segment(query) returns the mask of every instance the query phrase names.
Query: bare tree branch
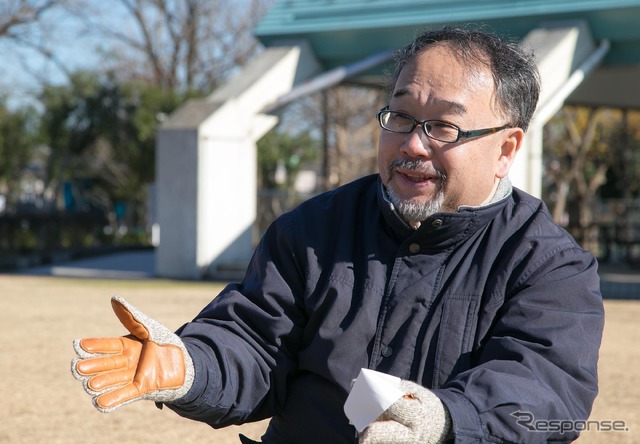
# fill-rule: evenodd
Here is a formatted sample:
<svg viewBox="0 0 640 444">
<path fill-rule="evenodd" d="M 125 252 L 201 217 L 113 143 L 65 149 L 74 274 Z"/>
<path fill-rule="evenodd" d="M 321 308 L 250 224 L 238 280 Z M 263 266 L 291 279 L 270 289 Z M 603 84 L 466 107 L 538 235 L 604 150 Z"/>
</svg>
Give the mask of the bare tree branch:
<svg viewBox="0 0 640 444">
<path fill-rule="evenodd" d="M 88 32 L 104 37 L 109 43 L 111 57 L 105 58 L 106 68 L 125 78 L 141 78 L 151 81 L 156 85 L 182 91 L 199 90 L 208 93 L 225 80 L 234 69 L 245 64 L 256 52 L 258 45 L 251 32 L 259 19 L 273 0 L 117 0 L 123 22 L 122 26 L 114 27 L 101 22 L 98 15 L 82 11 L 78 12 Z"/>
<path fill-rule="evenodd" d="M 16 27 L 37 23 L 40 19 L 43 13 L 51 9 L 64 3 L 64 0 L 48 0 L 39 5 L 33 5 L 26 0 L 21 0 L 10 2 L 0 5 L 0 36 L 5 36 L 9 38 L 16 38 L 14 31 Z"/>
</svg>

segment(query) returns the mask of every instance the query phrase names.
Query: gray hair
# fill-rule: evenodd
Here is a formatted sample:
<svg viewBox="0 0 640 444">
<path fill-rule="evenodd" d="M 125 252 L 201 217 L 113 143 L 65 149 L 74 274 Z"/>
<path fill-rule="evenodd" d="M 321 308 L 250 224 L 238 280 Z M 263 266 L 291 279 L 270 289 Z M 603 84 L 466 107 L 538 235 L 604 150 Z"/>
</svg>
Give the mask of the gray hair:
<svg viewBox="0 0 640 444">
<path fill-rule="evenodd" d="M 388 79 L 387 91 L 392 91 L 402 69 L 422 51 L 432 45 L 439 43 L 444 43 L 454 50 L 461 59 L 473 66 L 486 66 L 491 70 L 494 80 L 497 106 L 510 120 L 509 124 L 521 128 L 526 132 L 538 102 L 540 91 L 540 78 L 533 53 L 527 51 L 516 43 L 505 40 L 484 31 L 447 27 L 437 30 L 428 30 L 421 33 L 408 45 L 395 53 L 395 70 Z"/>
</svg>

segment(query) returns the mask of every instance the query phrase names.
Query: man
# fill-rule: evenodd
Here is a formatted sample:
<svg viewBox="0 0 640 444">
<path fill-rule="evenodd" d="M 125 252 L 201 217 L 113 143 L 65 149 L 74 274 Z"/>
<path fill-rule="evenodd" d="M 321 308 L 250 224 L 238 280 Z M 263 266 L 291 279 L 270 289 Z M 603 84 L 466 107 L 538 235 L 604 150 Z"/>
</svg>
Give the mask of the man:
<svg viewBox="0 0 640 444">
<path fill-rule="evenodd" d="M 112 302 L 117 315 L 132 334 L 127 338 L 85 339 L 74 343 L 79 356 L 71 368 L 104 412 L 141 398 L 163 403 L 181 415 L 219 427 L 272 417 L 263 443 L 324 443 L 525 442 L 572 441 L 580 427 L 540 428 L 535 424 L 587 420 L 597 391 L 596 363 L 603 325 L 603 312 L 595 259 L 554 223 L 542 202 L 511 186 L 507 175 L 538 101 L 539 81 L 533 58 L 515 46 L 483 32 L 447 28 L 423 33 L 399 53 L 388 105 L 376 114 L 382 128 L 379 141 L 379 175 L 369 176 L 314 198 L 274 221 L 259 244 L 242 283 L 230 285 L 175 335 L 118 297 Z M 342 409 L 353 381 L 363 367 L 400 377 L 405 394 L 358 436 Z"/>
</svg>

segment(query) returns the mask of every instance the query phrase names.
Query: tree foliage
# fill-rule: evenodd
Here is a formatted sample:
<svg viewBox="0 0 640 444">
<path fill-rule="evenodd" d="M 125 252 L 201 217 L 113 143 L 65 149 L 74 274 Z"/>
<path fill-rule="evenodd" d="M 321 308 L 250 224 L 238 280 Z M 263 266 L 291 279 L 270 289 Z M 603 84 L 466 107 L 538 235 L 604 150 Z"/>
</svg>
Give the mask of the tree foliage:
<svg viewBox="0 0 640 444">
<path fill-rule="evenodd" d="M 640 111 L 626 110 L 621 110 L 616 113 L 618 117 L 612 125 L 607 154 L 610 159 L 611 167 L 607 172 L 607 180 L 600 191 L 600 197 L 604 199 L 618 199 L 626 201 L 630 201 L 640 196 L 640 176 L 638 172 L 640 168 Z"/>
<path fill-rule="evenodd" d="M 31 159 L 36 139 L 35 134 L 36 121 L 37 117 L 34 110 L 30 108 L 26 108 L 14 111 L 10 110 L 3 101 L 0 101 L 0 194 L 7 196 L 7 206 L 15 204 L 18 194 L 19 176 L 27 167 Z"/>
<path fill-rule="evenodd" d="M 92 0 L 8 0 L 0 4 L 0 50 L 9 52 L 19 60 L 24 72 L 37 80 L 35 97 L 40 113 L 20 105 L 11 110 L 4 103 L 0 103 L 0 155 L 0 195 L 24 182 L 27 162 L 37 160 L 41 168 L 32 171 L 44 185 L 41 194 L 54 203 L 54 207 L 77 211 L 99 210 L 107 213 L 115 230 L 123 216 L 130 218 L 123 223 L 130 226 L 143 225 L 148 185 L 154 181 L 156 131 L 161 121 L 187 98 L 209 94 L 259 50 L 251 31 L 272 0 L 116 0 L 108 2 L 96 2 Z M 101 61 L 91 70 L 72 68 L 67 50 L 81 34 L 83 42 L 93 46 Z M 52 75 L 50 69 L 39 72 L 32 67 L 37 57 L 52 62 L 62 76 Z"/>
<path fill-rule="evenodd" d="M 547 199 L 550 203 L 554 219 L 557 223 L 567 226 L 586 248 L 596 251 L 598 247 L 598 220 L 596 212 L 596 199 L 604 194 L 609 197 L 628 198 L 633 195 L 640 158 L 634 148 L 640 146 L 639 140 L 634 136 L 632 128 L 621 110 L 573 106 L 565 106 L 559 114 L 546 126 L 545 147 L 548 167 L 547 172 Z"/>
<path fill-rule="evenodd" d="M 297 101 L 290 105 L 282 116 L 281 128 L 283 132 L 296 133 L 305 130 L 320 140 L 321 160 L 321 189 L 329 189 L 343 184 L 362 176 L 376 171 L 378 125 L 375 118 L 375 111 L 381 107 L 381 91 L 375 88 L 350 85 L 339 85 Z"/>
<path fill-rule="evenodd" d="M 366 174 L 370 174 L 377 171 L 377 137 L 380 129 L 375 117 L 375 113 L 381 106 L 381 91 L 372 88 L 343 85 L 331 89 L 326 92 L 325 101 L 323 105 L 324 110 L 325 128 L 324 140 L 326 152 L 326 187 L 329 188 L 344 184 Z"/>
<path fill-rule="evenodd" d="M 312 138 L 309 132 L 305 131 L 297 135 L 271 130 L 257 142 L 257 152 L 259 176 L 262 187 L 270 189 L 278 188 L 291 189 L 300 170 L 304 167 L 308 167 L 319 158 L 318 141 Z M 281 181 L 278 176 L 279 172 L 283 173 Z"/>
<path fill-rule="evenodd" d="M 183 99 L 174 92 L 141 82 L 117 83 L 112 76 L 86 72 L 72 74 L 70 85 L 46 87 L 40 97 L 45 109 L 42 117 L 41 132 L 42 141 L 52 149 L 48 159 L 45 178 L 47 185 L 56 195 L 61 195 L 63 182 L 83 180 L 85 185 L 82 189 L 75 188 L 77 193 L 85 193 L 80 200 L 89 205 L 99 206 L 109 212 L 113 218 L 115 203 L 122 202 L 136 208 L 144 208 L 147 185 L 153 181 L 155 164 L 155 131 L 158 124 L 158 118 L 173 111 Z"/>
</svg>

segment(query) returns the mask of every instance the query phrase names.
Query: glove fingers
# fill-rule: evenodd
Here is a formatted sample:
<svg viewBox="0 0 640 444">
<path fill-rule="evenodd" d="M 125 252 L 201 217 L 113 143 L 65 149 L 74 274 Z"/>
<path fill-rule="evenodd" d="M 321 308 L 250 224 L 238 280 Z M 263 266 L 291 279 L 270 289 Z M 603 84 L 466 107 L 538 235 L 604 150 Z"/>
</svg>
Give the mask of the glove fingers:
<svg viewBox="0 0 640 444">
<path fill-rule="evenodd" d="M 142 323 L 148 318 L 125 300 L 118 296 L 114 296 L 111 300 L 112 307 L 114 312 L 120 321 L 130 333 L 139 339 L 143 340 L 150 339 L 149 329 Z"/>
<path fill-rule="evenodd" d="M 89 376 L 96 375 L 100 373 L 109 372 L 126 368 L 128 365 L 128 361 L 125 356 L 121 355 L 109 355 L 101 357 L 90 358 L 78 360 L 75 363 L 75 368 L 78 374 L 82 376 Z"/>
<path fill-rule="evenodd" d="M 121 338 L 85 338 L 81 339 L 78 339 L 73 342 L 73 346 L 76 353 L 80 358 L 87 358 L 102 354 L 114 354 L 122 352 L 123 346 Z"/>
<path fill-rule="evenodd" d="M 143 395 L 136 385 L 132 383 L 130 383 L 111 391 L 104 393 L 93 400 L 98 408 L 104 410 L 109 411 L 142 397 Z"/>
<path fill-rule="evenodd" d="M 92 392 L 100 393 L 110 389 L 128 384 L 133 381 L 135 374 L 135 370 L 127 369 L 112 371 L 106 373 L 98 374 L 90 378 L 87 382 L 87 386 Z"/>
<path fill-rule="evenodd" d="M 420 401 L 414 398 L 403 396 L 391 405 L 384 413 L 385 418 L 403 424 L 409 428 L 413 427 L 423 420 L 421 416 L 421 408 Z"/>
<path fill-rule="evenodd" d="M 372 423 L 364 430 L 359 439 L 359 444 L 410 444 L 414 443 L 414 437 L 410 430 L 404 425 L 394 421 L 382 420 L 384 421 L 376 421 Z"/>
</svg>

